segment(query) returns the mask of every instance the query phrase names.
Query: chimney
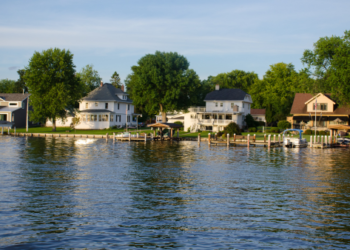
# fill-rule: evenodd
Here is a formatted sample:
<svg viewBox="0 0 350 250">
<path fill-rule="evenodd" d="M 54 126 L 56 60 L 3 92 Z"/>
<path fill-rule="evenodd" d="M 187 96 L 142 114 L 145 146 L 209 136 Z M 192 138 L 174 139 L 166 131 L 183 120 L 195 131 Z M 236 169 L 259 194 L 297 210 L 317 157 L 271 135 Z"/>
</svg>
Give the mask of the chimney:
<svg viewBox="0 0 350 250">
<path fill-rule="evenodd" d="M 121 89 L 124 93 L 124 85 L 121 85 Z"/>
<path fill-rule="evenodd" d="M 103 87 L 103 82 L 102 80 L 100 86 Z"/>
<path fill-rule="evenodd" d="M 215 86 L 215 90 L 219 90 L 220 88 L 219 84 L 216 84 Z"/>
</svg>

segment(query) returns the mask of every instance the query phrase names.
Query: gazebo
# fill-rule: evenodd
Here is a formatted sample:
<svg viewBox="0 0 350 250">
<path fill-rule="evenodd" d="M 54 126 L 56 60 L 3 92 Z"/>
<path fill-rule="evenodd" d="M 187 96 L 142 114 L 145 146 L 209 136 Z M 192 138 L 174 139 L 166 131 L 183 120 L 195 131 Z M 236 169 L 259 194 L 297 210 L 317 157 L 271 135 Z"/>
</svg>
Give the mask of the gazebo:
<svg viewBox="0 0 350 250">
<path fill-rule="evenodd" d="M 153 124 L 146 125 L 148 126 L 146 127 L 159 128 L 161 132 L 161 136 L 160 136 L 162 140 L 163 135 L 162 137 L 162 130 L 165 129 L 170 129 L 171 133 L 170 134 L 170 138 L 173 138 L 173 129 L 177 129 L 178 132 L 180 128 L 184 126 L 178 124 L 172 123 L 155 123 Z"/>
</svg>

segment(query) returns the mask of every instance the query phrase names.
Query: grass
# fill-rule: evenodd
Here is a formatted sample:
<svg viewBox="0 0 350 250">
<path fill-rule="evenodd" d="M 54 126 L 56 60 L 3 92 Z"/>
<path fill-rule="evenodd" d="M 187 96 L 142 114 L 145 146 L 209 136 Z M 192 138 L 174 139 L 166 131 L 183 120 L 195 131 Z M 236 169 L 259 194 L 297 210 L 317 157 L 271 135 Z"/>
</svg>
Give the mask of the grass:
<svg viewBox="0 0 350 250">
<path fill-rule="evenodd" d="M 120 133 L 125 132 L 125 129 L 113 129 L 93 130 L 81 130 L 77 129 L 77 130 L 72 129 L 69 127 L 57 127 L 55 132 L 52 131 L 52 127 L 32 127 L 34 128 L 29 128 L 27 132 L 25 128 L 18 128 L 16 129 L 16 133 L 33 133 L 60 134 L 87 134 L 104 135 L 107 133 L 111 134 L 116 133 Z M 138 132 L 141 133 L 147 132 L 147 133 L 151 132 L 151 128 L 139 128 L 139 130 L 135 129 L 129 129 L 127 130 L 133 134 Z M 13 128 L 12 130 L 11 128 L 10 132 L 14 132 Z"/>
</svg>

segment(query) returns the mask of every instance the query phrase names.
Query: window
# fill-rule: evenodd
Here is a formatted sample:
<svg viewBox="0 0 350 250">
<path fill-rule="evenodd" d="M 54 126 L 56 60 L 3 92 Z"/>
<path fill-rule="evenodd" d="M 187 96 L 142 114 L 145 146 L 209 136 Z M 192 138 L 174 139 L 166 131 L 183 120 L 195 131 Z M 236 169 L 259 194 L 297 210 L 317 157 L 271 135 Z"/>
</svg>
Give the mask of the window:
<svg viewBox="0 0 350 250">
<path fill-rule="evenodd" d="M 223 107 L 223 103 L 220 103 L 220 107 Z"/>
<path fill-rule="evenodd" d="M 234 106 L 234 103 L 231 103 L 231 107 L 233 110 Z"/>
<path fill-rule="evenodd" d="M 101 115 L 99 115 L 99 121 L 101 121 Z"/>
<path fill-rule="evenodd" d="M 9 106 L 17 106 L 17 103 L 9 103 Z"/>
<path fill-rule="evenodd" d="M 113 122 L 113 115 L 110 115 L 110 121 Z"/>
<path fill-rule="evenodd" d="M 85 106 L 86 108 L 87 110 L 88 108 L 88 104 L 87 102 Z"/>
<path fill-rule="evenodd" d="M 127 122 L 130 122 L 130 116 L 127 116 Z"/>
<path fill-rule="evenodd" d="M 242 107 L 245 108 L 244 102 Z"/>
<path fill-rule="evenodd" d="M 108 121 L 108 115 L 101 115 L 101 119 L 102 117 L 101 121 L 103 122 L 104 121 Z"/>
<path fill-rule="evenodd" d="M 0 114 L 0 121 L 7 121 L 7 115 L 5 114 Z"/>
<path fill-rule="evenodd" d="M 317 110 L 327 111 L 327 107 L 328 108 L 326 103 L 318 103 L 317 106 Z M 315 102 L 313 105 L 313 110 L 315 110 Z"/>
<path fill-rule="evenodd" d="M 86 116 L 84 115 L 82 115 L 82 121 L 85 122 L 86 120 Z"/>
<path fill-rule="evenodd" d="M 117 104 L 117 108 L 119 111 L 120 107 L 120 103 Z"/>
<path fill-rule="evenodd" d="M 108 109 L 108 103 L 105 103 L 105 109 Z"/>
<path fill-rule="evenodd" d="M 98 103 L 96 101 L 95 103 L 95 107 L 98 107 Z"/>
<path fill-rule="evenodd" d="M 130 110 L 130 104 L 128 104 L 128 110 Z"/>
<path fill-rule="evenodd" d="M 218 103 L 216 101 L 215 103 L 215 107 L 218 107 Z"/>
</svg>

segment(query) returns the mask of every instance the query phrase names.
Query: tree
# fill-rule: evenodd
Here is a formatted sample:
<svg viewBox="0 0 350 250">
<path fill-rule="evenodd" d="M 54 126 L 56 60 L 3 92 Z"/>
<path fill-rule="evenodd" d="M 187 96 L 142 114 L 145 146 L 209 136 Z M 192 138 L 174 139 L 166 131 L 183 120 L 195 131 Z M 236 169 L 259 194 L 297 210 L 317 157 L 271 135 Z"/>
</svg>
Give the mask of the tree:
<svg viewBox="0 0 350 250">
<path fill-rule="evenodd" d="M 291 123 L 285 120 L 282 120 L 278 122 L 277 127 L 282 130 L 284 130 L 290 128 L 291 128 Z"/>
<path fill-rule="evenodd" d="M 15 93 L 15 83 L 17 83 L 13 80 L 6 79 L 2 79 L 1 81 L 0 79 L 0 93 Z"/>
<path fill-rule="evenodd" d="M 19 79 L 16 81 L 15 86 L 15 93 L 22 93 L 24 90 L 24 92 L 28 92 L 28 89 L 25 83 L 24 77 L 25 73 L 25 70 L 23 69 L 21 69 L 17 71 L 18 75 L 19 75 Z"/>
<path fill-rule="evenodd" d="M 112 76 L 110 80 L 111 84 L 115 87 L 117 88 L 121 88 L 121 81 L 118 73 L 115 71 Z"/>
<path fill-rule="evenodd" d="M 251 114 L 247 114 L 249 115 L 246 115 L 245 119 L 246 125 L 249 127 L 247 128 L 258 127 L 259 125 L 259 123 L 258 122 L 254 120 L 253 116 Z"/>
<path fill-rule="evenodd" d="M 127 77 L 126 83 L 128 91 L 136 106 L 141 107 L 150 115 L 161 112 L 163 121 L 166 121 L 166 112 L 171 111 L 185 109 L 197 101 L 196 93 L 200 86 L 200 81 L 198 75 L 191 69 L 189 69 L 189 63 L 185 57 L 176 53 L 171 52 L 169 53 L 157 51 L 155 54 L 147 54 L 138 61 L 138 65 L 132 67 L 133 73 Z"/>
<path fill-rule="evenodd" d="M 94 66 L 89 64 L 82 68 L 80 72 L 76 73 L 76 76 L 80 78 L 85 87 L 83 93 L 84 96 L 96 88 L 100 86 L 101 78 L 97 70 L 96 70 L 92 67 Z"/>
<path fill-rule="evenodd" d="M 349 105 L 350 103 L 350 31 L 345 31 L 343 37 L 338 37 L 336 36 L 320 38 L 314 45 L 313 51 L 309 50 L 305 50 L 302 58 L 301 59 L 304 64 L 307 64 L 309 69 L 313 69 L 313 73 L 317 79 L 318 88 L 319 92 L 327 93 L 328 92 L 332 93 L 332 97 L 341 105 Z"/>
<path fill-rule="evenodd" d="M 68 106 L 73 105 L 82 97 L 84 86 L 78 77 L 75 77 L 75 66 L 73 63 L 73 54 L 68 50 L 61 50 L 57 48 L 51 49 L 53 48 L 40 52 L 35 52 L 29 62 L 29 64 L 25 69 L 24 79 L 31 95 L 30 101 L 33 109 L 30 113 L 30 118 L 32 121 L 39 122 L 46 121 L 46 119 L 52 119 L 53 126 L 52 131 L 56 131 L 56 121 L 58 118 L 65 119 L 67 114 L 66 109 Z"/>
<path fill-rule="evenodd" d="M 220 88 L 238 88 L 248 93 L 249 93 L 250 88 L 254 83 L 254 82 L 258 80 L 258 76 L 256 73 L 252 72 L 247 72 L 240 70 L 233 70 L 233 71 L 226 73 L 221 73 L 214 77 L 213 76 L 212 82 L 214 86 L 212 86 L 212 90 L 214 90 L 216 84 L 220 84 Z"/>
</svg>

